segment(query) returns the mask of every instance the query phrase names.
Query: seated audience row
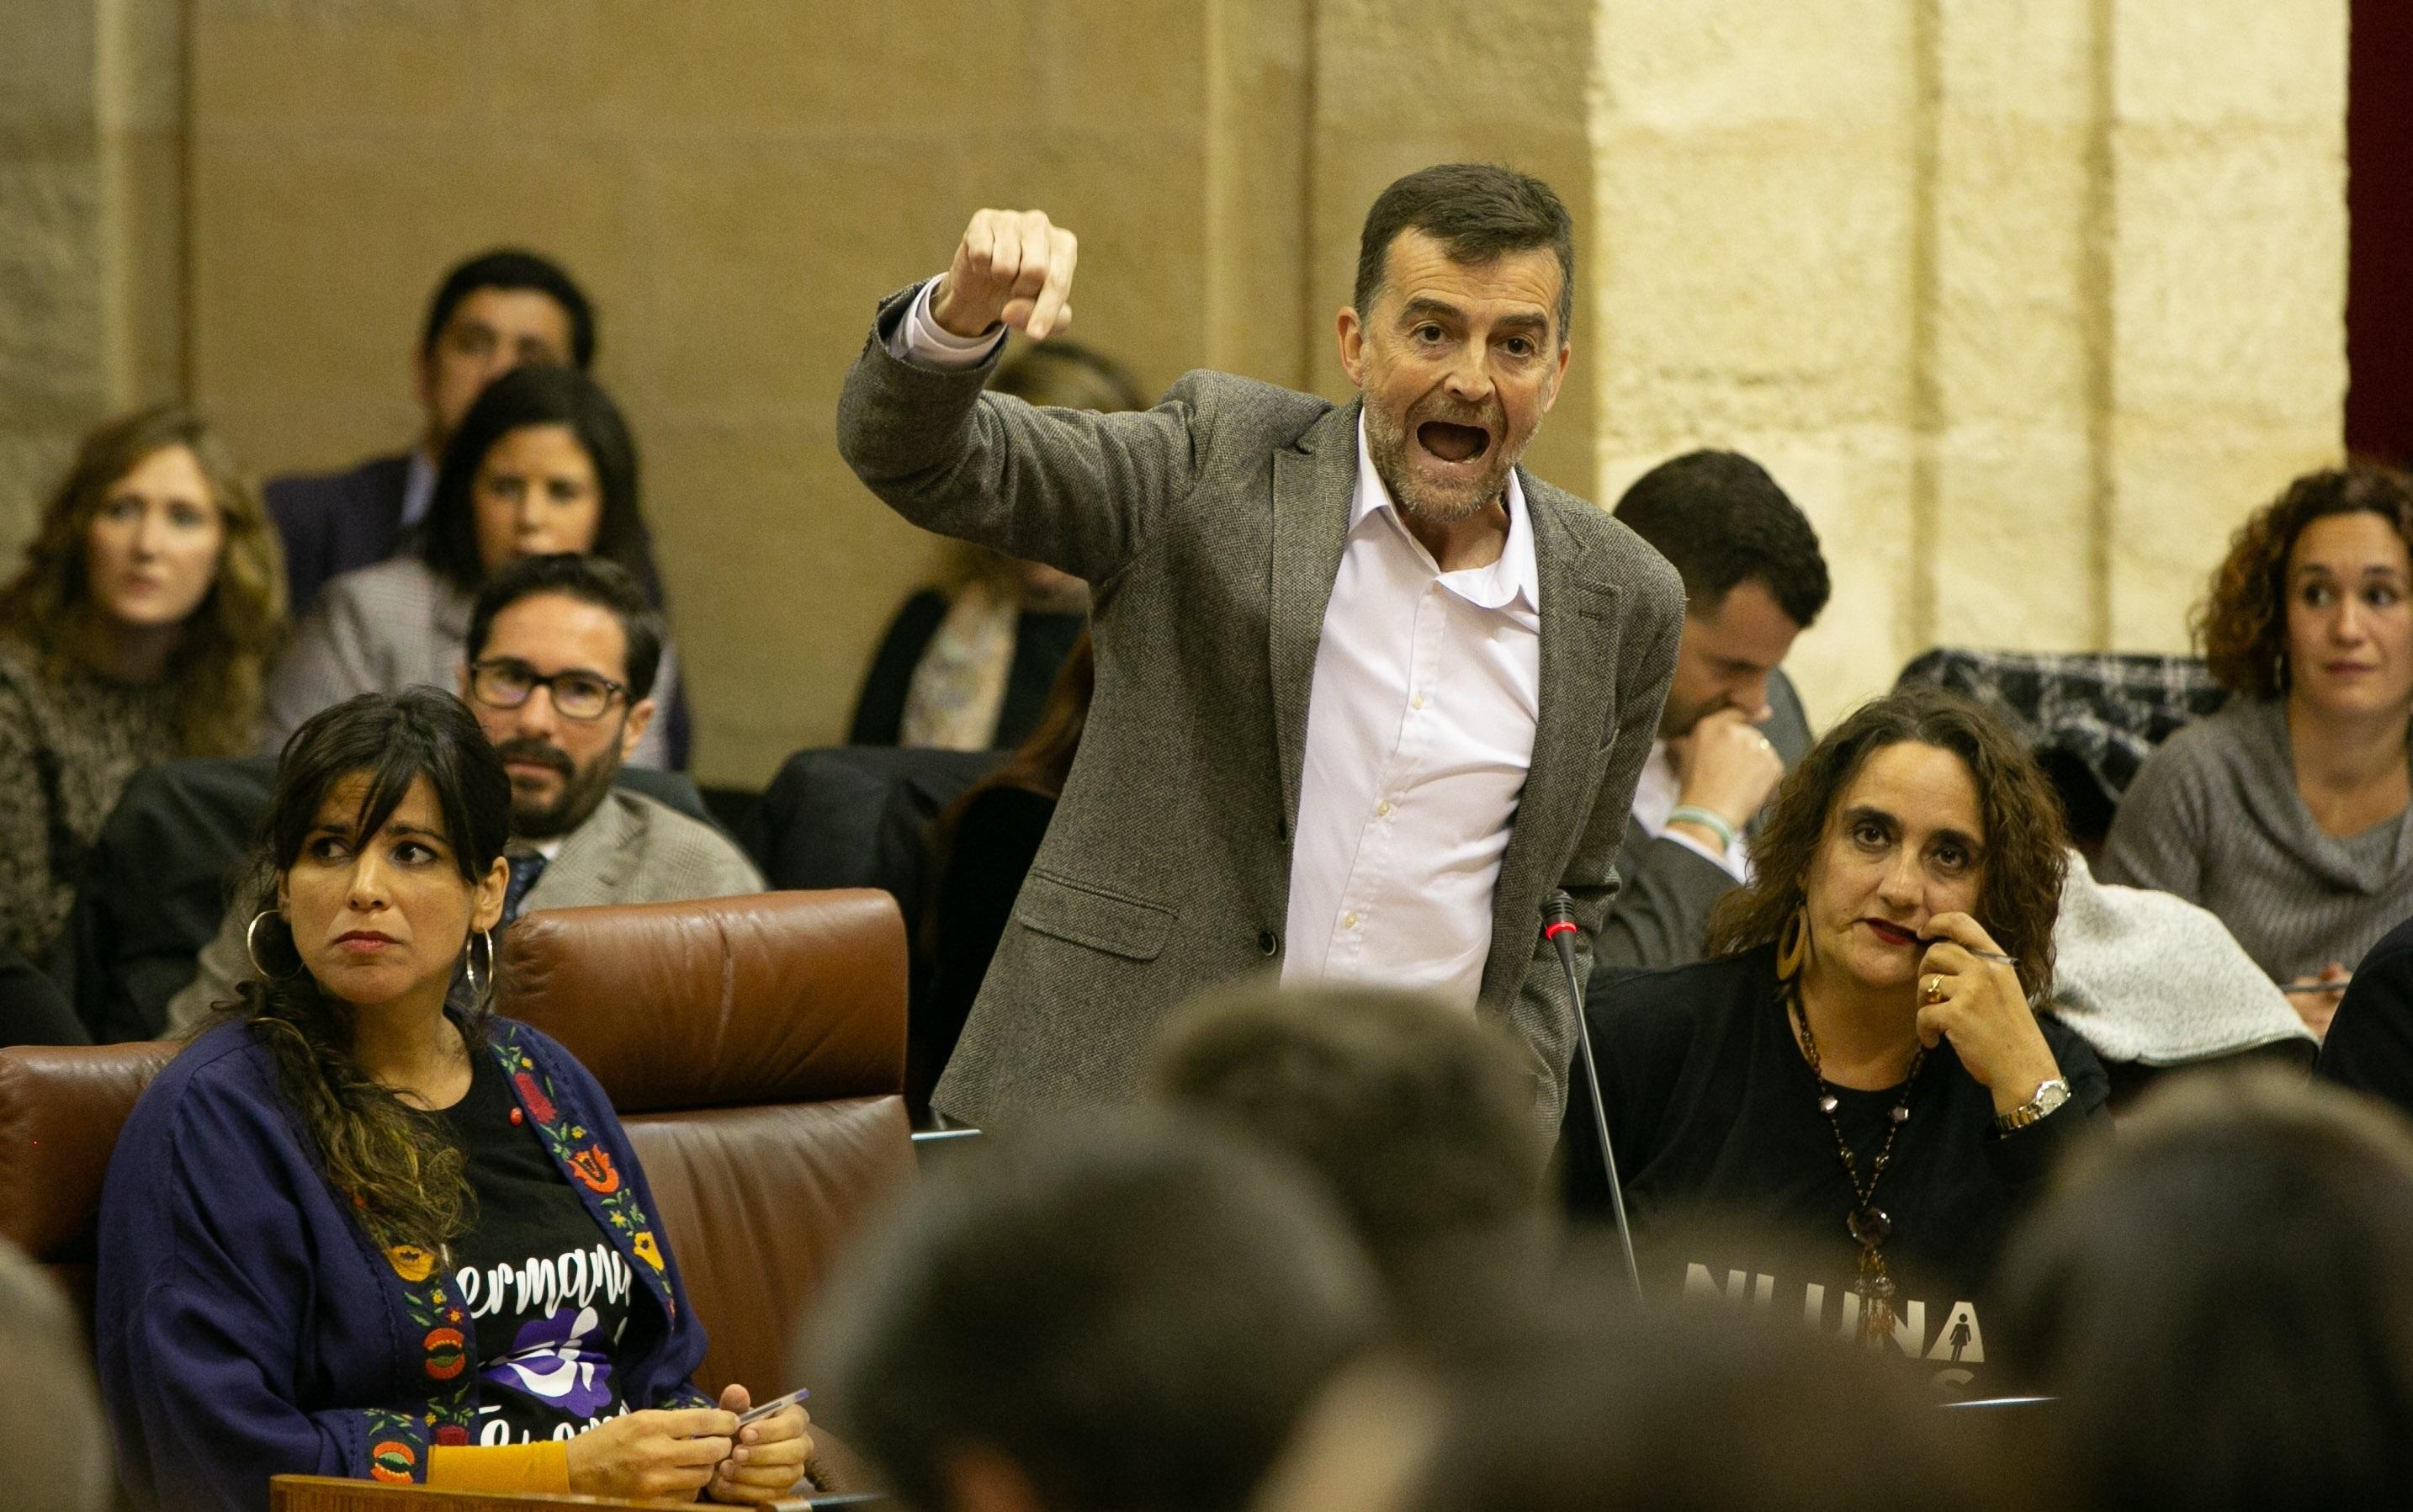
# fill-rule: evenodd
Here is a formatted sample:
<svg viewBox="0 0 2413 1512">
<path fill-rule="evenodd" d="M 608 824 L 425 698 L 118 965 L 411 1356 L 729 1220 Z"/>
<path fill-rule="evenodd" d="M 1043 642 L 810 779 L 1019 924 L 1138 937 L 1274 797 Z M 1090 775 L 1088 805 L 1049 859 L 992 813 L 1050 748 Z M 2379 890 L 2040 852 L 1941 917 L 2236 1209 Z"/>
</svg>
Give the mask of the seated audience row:
<svg viewBox="0 0 2413 1512">
<path fill-rule="evenodd" d="M 589 552 L 620 566 L 659 603 L 659 586 L 641 507 L 636 448 L 618 408 L 597 384 L 573 369 L 530 364 L 509 371 L 481 393 L 451 437 L 414 550 L 331 581 L 299 625 L 269 684 L 260 744 L 271 752 L 306 718 L 352 695 L 420 685 L 451 686 L 457 675 L 477 591 L 490 575 L 525 556 Z M 651 767 L 670 764 L 667 725 L 650 721 L 630 758 Z M 677 696 L 676 659 L 666 644 L 655 698 L 666 709 Z"/>
<path fill-rule="evenodd" d="M 720 831 L 614 782 L 623 764 L 640 748 L 659 711 L 657 675 L 664 652 L 662 623 L 634 578 L 603 556 L 551 555 L 521 557 L 488 579 L 470 610 L 456 686 L 504 764 L 512 787 L 505 925 L 531 909 L 648 902 L 759 893 L 764 884 L 753 864 Z M 180 1035 L 201 1026 L 214 1007 L 231 1000 L 244 969 L 247 934 L 267 897 L 262 877 L 234 900 L 215 940 L 200 953 L 198 976 L 169 1003 L 168 1030 Z"/>
</svg>

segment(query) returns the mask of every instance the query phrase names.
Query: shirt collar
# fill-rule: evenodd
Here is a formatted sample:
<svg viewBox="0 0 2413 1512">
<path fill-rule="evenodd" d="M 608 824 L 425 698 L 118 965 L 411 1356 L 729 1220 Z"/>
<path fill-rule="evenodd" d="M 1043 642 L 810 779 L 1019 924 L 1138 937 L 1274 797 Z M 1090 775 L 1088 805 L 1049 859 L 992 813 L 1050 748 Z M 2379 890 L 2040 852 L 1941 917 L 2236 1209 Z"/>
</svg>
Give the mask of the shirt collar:
<svg viewBox="0 0 2413 1512">
<path fill-rule="evenodd" d="M 436 465 L 422 448 L 414 447 L 408 454 L 404 485 L 401 523 L 405 528 L 415 526 L 424 520 L 431 507 L 437 470 Z"/>
<path fill-rule="evenodd" d="M 1505 488 L 1505 505 L 1510 526 L 1500 558 L 1490 566 L 1443 573 L 1428 550 L 1406 528 L 1395 502 L 1372 465 L 1362 408 L 1357 428 L 1357 473 L 1349 528 L 1352 535 L 1371 516 L 1381 512 L 1457 594 L 1482 608 L 1503 608 L 1520 598 L 1529 610 L 1539 613 L 1538 571 L 1530 513 L 1517 471 L 1511 467 Z"/>
</svg>

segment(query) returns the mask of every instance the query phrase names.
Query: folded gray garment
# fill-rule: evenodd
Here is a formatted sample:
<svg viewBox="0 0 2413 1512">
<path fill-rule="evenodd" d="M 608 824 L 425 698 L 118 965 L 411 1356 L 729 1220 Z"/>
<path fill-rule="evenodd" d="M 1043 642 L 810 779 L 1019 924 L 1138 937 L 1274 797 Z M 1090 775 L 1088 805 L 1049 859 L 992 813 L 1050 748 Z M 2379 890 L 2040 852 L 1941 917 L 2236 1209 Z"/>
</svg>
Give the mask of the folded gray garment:
<svg viewBox="0 0 2413 1512">
<path fill-rule="evenodd" d="M 2170 1066 L 2292 1040 L 2314 1041 L 2286 996 L 2258 968 L 2214 913 L 2168 893 L 2102 883 L 2094 879 L 2083 858 L 2072 852 L 2055 931 L 2055 1013 L 2108 1060 Z"/>
</svg>

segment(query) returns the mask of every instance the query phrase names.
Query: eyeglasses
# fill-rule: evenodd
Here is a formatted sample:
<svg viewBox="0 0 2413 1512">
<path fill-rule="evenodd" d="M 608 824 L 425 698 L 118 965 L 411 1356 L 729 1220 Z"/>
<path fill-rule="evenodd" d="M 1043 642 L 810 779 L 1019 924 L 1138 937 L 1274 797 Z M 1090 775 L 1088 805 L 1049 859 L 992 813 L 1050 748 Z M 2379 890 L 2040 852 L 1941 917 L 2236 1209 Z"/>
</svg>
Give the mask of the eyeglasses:
<svg viewBox="0 0 2413 1512">
<path fill-rule="evenodd" d="M 548 689 L 555 710 L 568 719 L 589 720 L 602 717 L 627 689 L 626 685 L 586 671 L 571 670 L 546 675 L 516 659 L 501 658 L 481 660 L 470 667 L 469 691 L 477 701 L 498 709 L 523 706 L 539 687 Z"/>
</svg>

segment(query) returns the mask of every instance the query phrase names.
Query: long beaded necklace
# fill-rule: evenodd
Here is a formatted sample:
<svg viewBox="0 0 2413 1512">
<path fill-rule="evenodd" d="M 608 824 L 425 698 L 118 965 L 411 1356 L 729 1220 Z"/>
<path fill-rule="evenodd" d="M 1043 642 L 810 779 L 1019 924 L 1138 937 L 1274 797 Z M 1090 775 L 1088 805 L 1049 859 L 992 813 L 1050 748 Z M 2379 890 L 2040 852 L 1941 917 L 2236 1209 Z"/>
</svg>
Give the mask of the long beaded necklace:
<svg viewBox="0 0 2413 1512">
<path fill-rule="evenodd" d="M 1787 992 L 1789 1011 L 1799 1030 L 1805 1059 L 1818 1089 L 1818 1106 L 1834 1134 L 1842 1164 L 1857 1202 L 1846 1221 L 1847 1231 L 1859 1249 L 1854 1292 L 1860 1299 L 1858 1335 L 1862 1343 L 1876 1347 L 1891 1338 L 1896 1324 L 1892 1299 L 1896 1291 L 1881 1249 L 1893 1231 L 1890 1217 L 1873 1201 L 1877 1183 L 1887 1167 L 1898 1137 L 1909 1116 L 1909 1100 L 1927 1054 L 1923 1045 L 1915 1055 L 1899 1099 L 1888 1114 L 1889 1123 L 1884 1143 L 1873 1160 L 1864 1184 L 1837 1117 L 1840 1099 L 1823 1075 L 1821 1058 L 1798 987 Z"/>
</svg>

